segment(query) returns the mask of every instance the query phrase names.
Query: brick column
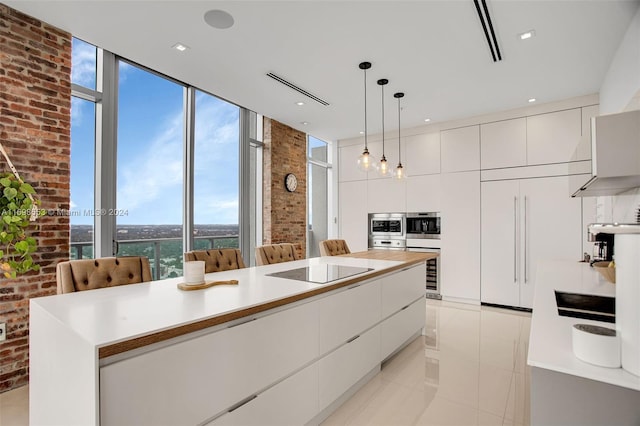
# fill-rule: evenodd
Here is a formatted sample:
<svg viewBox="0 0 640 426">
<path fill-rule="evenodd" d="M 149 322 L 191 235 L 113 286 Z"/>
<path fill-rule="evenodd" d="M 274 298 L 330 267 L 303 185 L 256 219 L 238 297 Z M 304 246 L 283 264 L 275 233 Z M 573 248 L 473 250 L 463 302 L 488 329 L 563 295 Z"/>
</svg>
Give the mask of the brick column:
<svg viewBox="0 0 640 426">
<path fill-rule="evenodd" d="M 10 8 L 0 3 L 0 140 L 24 180 L 32 184 L 41 200 L 43 209 L 69 209 L 70 161 L 71 35 Z M 7 341 L 0 343 L 0 392 L 24 385 L 28 382 L 28 314 L 29 298 L 56 294 L 55 266 L 58 261 L 69 259 L 69 218 L 60 216 L 46 216 L 39 219 L 31 234 L 37 239 L 38 250 L 33 259 L 42 267 L 39 273 L 32 272 L 13 280 L 0 278 L 0 322 L 7 322 Z M 0 168 L 3 173 L 10 170 L 2 158 Z"/>
<path fill-rule="evenodd" d="M 263 135 L 264 148 L 263 155 L 263 224 L 264 244 L 287 243 L 294 243 L 302 258 L 306 257 L 307 215 L 306 199 L 307 179 L 306 134 L 268 118 L 264 118 Z M 295 192 L 288 192 L 285 187 L 284 180 L 287 173 L 293 173 L 297 177 L 298 185 Z"/>
</svg>

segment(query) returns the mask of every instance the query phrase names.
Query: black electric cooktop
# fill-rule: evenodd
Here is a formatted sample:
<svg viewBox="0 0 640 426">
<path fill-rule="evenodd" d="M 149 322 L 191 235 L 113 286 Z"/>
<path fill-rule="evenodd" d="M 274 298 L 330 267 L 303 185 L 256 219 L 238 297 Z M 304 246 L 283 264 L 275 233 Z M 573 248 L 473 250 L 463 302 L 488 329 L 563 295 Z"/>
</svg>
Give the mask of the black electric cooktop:
<svg viewBox="0 0 640 426">
<path fill-rule="evenodd" d="M 327 264 L 321 265 L 316 265 L 267 274 L 265 275 L 276 277 L 308 282 L 319 284 L 324 284 L 374 270 L 371 268 L 367 268 Z"/>
</svg>

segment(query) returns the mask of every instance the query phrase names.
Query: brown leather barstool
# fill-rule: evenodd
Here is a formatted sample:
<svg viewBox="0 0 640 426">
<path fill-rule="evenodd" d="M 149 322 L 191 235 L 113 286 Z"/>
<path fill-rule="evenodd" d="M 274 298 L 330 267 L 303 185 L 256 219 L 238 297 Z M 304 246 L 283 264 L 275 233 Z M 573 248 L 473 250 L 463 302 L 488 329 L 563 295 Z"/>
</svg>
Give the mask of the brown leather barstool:
<svg viewBox="0 0 640 426">
<path fill-rule="evenodd" d="M 345 240 L 341 239 L 333 239 L 329 240 L 320 241 L 319 246 L 321 256 L 333 256 L 352 253 L 351 252 Z"/>
<path fill-rule="evenodd" d="M 279 244 L 274 244 L 261 246 L 255 248 L 256 262 L 257 267 L 258 266 L 279 263 L 296 260 L 300 259 L 295 249 L 295 245 L 290 243 L 283 243 Z"/>
<path fill-rule="evenodd" d="M 222 249 L 198 250 L 185 253 L 185 261 L 205 261 L 205 273 L 219 272 L 229 270 L 246 268 L 245 264 L 242 257 L 239 249 L 229 248 Z"/>
<path fill-rule="evenodd" d="M 151 268 L 147 257 L 132 256 L 128 257 L 109 257 L 94 259 L 71 260 L 58 263 L 56 269 L 57 290 L 58 294 L 89 290 L 152 281 Z"/>
</svg>

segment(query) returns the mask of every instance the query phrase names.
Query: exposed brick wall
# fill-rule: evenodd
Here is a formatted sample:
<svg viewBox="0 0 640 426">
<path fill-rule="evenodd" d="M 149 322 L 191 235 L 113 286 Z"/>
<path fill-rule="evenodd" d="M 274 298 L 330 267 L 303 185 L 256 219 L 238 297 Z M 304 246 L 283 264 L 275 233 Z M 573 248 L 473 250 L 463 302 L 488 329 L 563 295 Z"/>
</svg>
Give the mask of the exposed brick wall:
<svg viewBox="0 0 640 426">
<path fill-rule="evenodd" d="M 0 140 L 23 179 L 35 187 L 44 209 L 69 209 L 70 162 L 71 35 L 10 8 L 0 3 Z M 33 259 L 41 266 L 40 272 L 31 272 L 14 280 L 0 278 L 0 322 L 7 322 L 7 341 L 0 343 L 0 392 L 24 385 L 28 382 L 28 311 L 30 298 L 55 294 L 55 266 L 58 261 L 69 259 L 69 218 L 59 216 L 46 216 L 39 219 L 31 234 L 38 240 L 38 250 Z M 4 160 L 0 158 L 0 172 L 10 171 Z"/>
<path fill-rule="evenodd" d="M 306 232 L 307 226 L 306 217 L 307 167 L 306 144 L 306 134 L 268 118 L 264 118 L 263 129 L 263 140 L 264 144 L 263 159 L 263 224 L 264 244 L 273 244 L 286 242 L 295 244 L 299 254 L 302 258 L 306 257 Z M 285 176 L 289 173 L 293 173 L 297 177 L 298 185 L 295 192 L 288 192 L 284 184 Z"/>
</svg>

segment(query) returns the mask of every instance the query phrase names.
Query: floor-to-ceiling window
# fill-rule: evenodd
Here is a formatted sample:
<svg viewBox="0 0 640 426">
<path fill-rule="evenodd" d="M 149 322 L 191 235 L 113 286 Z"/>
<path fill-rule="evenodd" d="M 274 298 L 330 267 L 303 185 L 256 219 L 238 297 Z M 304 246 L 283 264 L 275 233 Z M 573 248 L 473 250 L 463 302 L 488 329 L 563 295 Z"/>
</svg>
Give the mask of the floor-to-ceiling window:
<svg viewBox="0 0 640 426">
<path fill-rule="evenodd" d="M 318 243 L 328 238 L 328 230 L 329 182 L 329 175 L 331 166 L 328 143 L 312 136 L 308 136 L 308 180 L 307 184 L 308 188 L 307 200 L 308 212 L 308 234 L 307 239 L 308 247 L 307 249 L 308 257 L 316 257 L 320 255 Z"/>
<path fill-rule="evenodd" d="M 123 61 L 119 61 L 118 72 L 117 175 L 116 209 L 106 212 L 116 217 L 116 240 L 118 244 L 118 256 L 143 255 L 148 257 L 155 277 L 166 278 L 182 275 L 182 226 L 184 115 L 184 86 L 161 76 Z"/>
<path fill-rule="evenodd" d="M 96 122 L 96 104 L 100 99 L 100 93 L 96 90 L 97 74 L 97 56 L 99 52 L 96 47 L 78 39 L 73 38 L 72 43 L 72 78 L 71 121 L 71 141 L 70 190 L 71 196 L 68 214 L 70 221 L 70 258 L 93 258 L 94 220 L 94 193 Z"/>
<path fill-rule="evenodd" d="M 143 255 L 149 258 L 155 279 L 182 275 L 182 256 L 185 250 L 215 247 L 241 247 L 247 264 L 251 262 L 256 241 L 261 241 L 261 193 L 261 116 L 209 94 L 133 63 L 74 38 L 74 64 L 71 170 L 71 190 L 72 258 L 118 255 Z M 241 178 L 241 168 L 250 178 Z M 245 215 L 241 221 L 243 203 Z"/>
<path fill-rule="evenodd" d="M 226 247 L 239 247 L 239 181 L 240 107 L 200 91 L 196 91 L 195 108 L 194 189 L 193 197 L 194 203 L 194 249 L 204 249 Z"/>
</svg>

